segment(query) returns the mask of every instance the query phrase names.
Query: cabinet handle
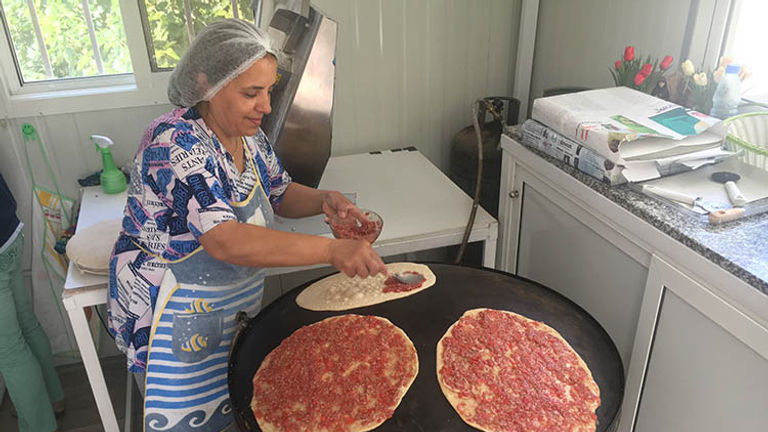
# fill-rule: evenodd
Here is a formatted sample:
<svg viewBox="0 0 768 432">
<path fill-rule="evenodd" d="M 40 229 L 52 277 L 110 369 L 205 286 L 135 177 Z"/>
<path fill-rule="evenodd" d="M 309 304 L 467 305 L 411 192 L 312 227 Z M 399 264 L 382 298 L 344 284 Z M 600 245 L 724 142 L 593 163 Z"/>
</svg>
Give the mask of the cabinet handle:
<svg viewBox="0 0 768 432">
<path fill-rule="evenodd" d="M 518 198 L 520 194 L 518 190 L 513 190 L 509 192 L 508 196 L 513 199 Z"/>
</svg>

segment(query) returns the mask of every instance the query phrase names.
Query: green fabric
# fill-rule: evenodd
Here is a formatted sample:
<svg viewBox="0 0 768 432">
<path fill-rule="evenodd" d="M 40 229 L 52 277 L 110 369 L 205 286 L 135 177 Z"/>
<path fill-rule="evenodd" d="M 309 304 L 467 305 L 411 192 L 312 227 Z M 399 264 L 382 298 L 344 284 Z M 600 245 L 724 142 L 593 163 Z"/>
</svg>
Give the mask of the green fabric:
<svg viewBox="0 0 768 432">
<path fill-rule="evenodd" d="M 23 248 L 23 235 L 18 235 L 15 241 L 0 256 L 0 368 L 10 396 L 18 413 L 19 432 L 50 432 L 58 429 L 51 404 L 62 400 L 64 396 L 60 381 L 53 366 L 50 343 L 32 310 L 29 295 L 24 288 L 21 273 L 21 259 Z"/>
</svg>

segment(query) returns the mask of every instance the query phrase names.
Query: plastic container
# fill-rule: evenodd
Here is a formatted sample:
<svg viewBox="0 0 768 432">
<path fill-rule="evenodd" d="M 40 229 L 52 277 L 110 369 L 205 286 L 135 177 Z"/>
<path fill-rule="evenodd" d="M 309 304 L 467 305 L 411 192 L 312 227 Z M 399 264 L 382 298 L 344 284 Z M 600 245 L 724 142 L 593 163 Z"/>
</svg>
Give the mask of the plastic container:
<svg viewBox="0 0 768 432">
<path fill-rule="evenodd" d="M 737 151 L 741 152 L 740 160 L 748 164 L 768 171 L 768 112 L 754 112 L 739 115 L 728 119 L 724 122 L 727 126 L 727 133 L 725 143 L 726 148 L 730 151 Z"/>
<path fill-rule="evenodd" d="M 737 115 L 738 111 L 738 106 L 741 99 L 741 81 L 739 77 L 740 65 L 728 65 L 724 76 L 718 84 L 713 96 L 713 103 L 710 115 L 718 118 L 723 119 Z"/>
</svg>

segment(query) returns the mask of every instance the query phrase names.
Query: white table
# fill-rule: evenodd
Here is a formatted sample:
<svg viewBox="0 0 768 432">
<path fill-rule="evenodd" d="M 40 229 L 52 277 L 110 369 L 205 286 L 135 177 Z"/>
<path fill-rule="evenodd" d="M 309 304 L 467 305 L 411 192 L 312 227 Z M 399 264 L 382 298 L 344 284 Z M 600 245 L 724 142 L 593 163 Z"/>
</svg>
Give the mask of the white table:
<svg viewBox="0 0 768 432">
<path fill-rule="evenodd" d="M 329 160 L 319 187 L 357 193 L 357 206 L 371 209 L 380 214 L 384 222 L 382 233 L 373 246 L 382 257 L 460 244 L 473 200 L 419 152 L 414 150 L 399 150 L 334 157 Z M 62 298 L 72 324 L 75 336 L 104 427 L 107 432 L 117 432 L 119 428 L 83 308 L 106 303 L 108 277 L 82 274 L 70 264 Z M 78 223 L 78 230 L 98 222 L 121 217 L 127 194 L 107 195 L 98 187 L 84 188 Z M 483 266 L 494 267 L 498 222 L 482 208 L 478 209 L 469 241 L 484 241 Z M 305 268 L 271 268 L 267 273 L 273 276 Z"/>
</svg>

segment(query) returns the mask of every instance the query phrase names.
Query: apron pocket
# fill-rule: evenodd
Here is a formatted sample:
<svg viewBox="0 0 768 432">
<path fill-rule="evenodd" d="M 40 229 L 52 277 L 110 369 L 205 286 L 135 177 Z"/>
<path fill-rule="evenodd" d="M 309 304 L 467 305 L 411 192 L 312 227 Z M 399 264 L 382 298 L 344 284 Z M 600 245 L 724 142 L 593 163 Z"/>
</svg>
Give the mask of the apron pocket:
<svg viewBox="0 0 768 432">
<path fill-rule="evenodd" d="M 172 342 L 172 352 L 181 362 L 190 363 L 200 362 L 214 352 L 219 346 L 223 335 L 224 310 L 215 310 L 210 312 L 196 313 L 174 313 L 173 319 Z"/>
</svg>

